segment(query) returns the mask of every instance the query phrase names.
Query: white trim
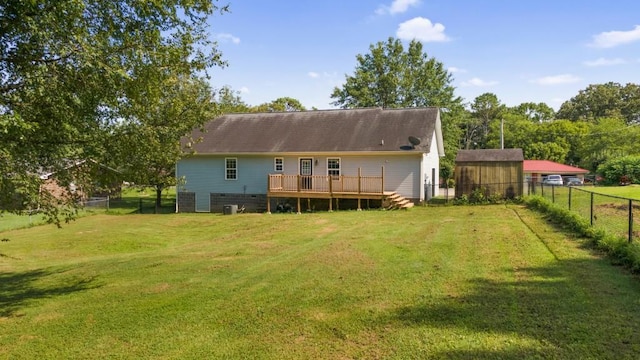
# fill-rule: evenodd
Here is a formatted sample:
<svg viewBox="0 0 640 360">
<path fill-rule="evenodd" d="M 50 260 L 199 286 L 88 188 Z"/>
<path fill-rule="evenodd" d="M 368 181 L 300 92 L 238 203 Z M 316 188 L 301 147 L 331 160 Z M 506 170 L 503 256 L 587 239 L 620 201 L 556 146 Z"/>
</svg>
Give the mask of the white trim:
<svg viewBox="0 0 640 360">
<path fill-rule="evenodd" d="M 301 163 L 299 162 L 303 159 L 311 159 L 311 171 L 312 175 L 315 174 L 314 168 L 316 159 L 314 157 L 310 156 L 301 156 L 303 157 L 298 157 L 297 166 L 297 172 L 300 176 L 301 174 L 301 167 L 300 169 Z"/>
<path fill-rule="evenodd" d="M 225 180 L 233 181 L 238 180 L 239 176 L 238 171 L 238 158 L 236 157 L 225 157 L 224 162 L 225 167 L 224 168 L 224 174 Z M 227 167 L 227 161 L 229 160 L 235 160 L 235 168 L 233 168 Z M 229 178 L 228 175 L 228 170 L 235 170 L 235 178 Z"/>
<path fill-rule="evenodd" d="M 284 172 L 284 157 L 278 156 L 276 157 L 274 157 L 274 172 Z M 281 160 L 281 163 L 279 164 L 281 167 L 282 168 L 278 170 L 278 167 L 277 160 Z"/>
<path fill-rule="evenodd" d="M 326 160 L 326 175 L 329 175 L 329 171 L 332 170 L 337 170 L 335 169 L 329 169 L 329 161 L 332 160 L 338 160 L 338 166 L 337 171 L 338 169 L 338 175 L 333 175 L 336 176 L 340 176 L 342 173 L 342 162 L 340 157 L 327 157 Z"/>
</svg>

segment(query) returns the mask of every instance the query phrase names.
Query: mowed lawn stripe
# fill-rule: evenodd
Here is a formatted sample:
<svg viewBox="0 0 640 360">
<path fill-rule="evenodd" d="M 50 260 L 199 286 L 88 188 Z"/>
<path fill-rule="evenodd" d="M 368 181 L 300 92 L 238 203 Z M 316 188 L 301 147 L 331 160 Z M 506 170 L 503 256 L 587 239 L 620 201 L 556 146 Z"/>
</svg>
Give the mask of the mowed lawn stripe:
<svg viewBox="0 0 640 360">
<path fill-rule="evenodd" d="M 11 240 L 0 245 L 0 358 L 267 358 L 525 358 L 633 358 L 639 354 L 640 335 L 631 330 L 640 319 L 638 280 L 583 248 L 579 239 L 571 239 L 550 226 L 538 215 L 518 206 L 418 207 L 408 211 L 377 211 L 294 214 L 243 214 L 228 216 L 210 214 L 89 216 L 58 229 L 46 226 L 1 233 Z"/>
</svg>

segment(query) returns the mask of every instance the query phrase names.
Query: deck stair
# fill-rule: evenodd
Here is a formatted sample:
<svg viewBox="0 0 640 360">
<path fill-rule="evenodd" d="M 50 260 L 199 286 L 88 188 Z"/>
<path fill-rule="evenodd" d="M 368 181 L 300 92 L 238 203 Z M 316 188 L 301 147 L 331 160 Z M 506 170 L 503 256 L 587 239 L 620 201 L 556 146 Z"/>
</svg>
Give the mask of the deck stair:
<svg viewBox="0 0 640 360">
<path fill-rule="evenodd" d="M 393 192 L 386 198 L 389 203 L 388 209 L 408 209 L 414 206 L 414 203 L 395 192 Z"/>
</svg>

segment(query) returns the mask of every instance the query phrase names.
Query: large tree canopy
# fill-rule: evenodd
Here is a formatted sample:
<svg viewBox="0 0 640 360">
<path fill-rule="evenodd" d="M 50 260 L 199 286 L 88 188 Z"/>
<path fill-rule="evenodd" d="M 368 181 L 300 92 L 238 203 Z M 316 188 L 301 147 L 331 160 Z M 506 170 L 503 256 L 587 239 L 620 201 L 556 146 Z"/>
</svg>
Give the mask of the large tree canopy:
<svg viewBox="0 0 640 360">
<path fill-rule="evenodd" d="M 49 0 L 37 1 L 5 0 L 0 3 L 0 171 L 5 175 L 0 183 L 0 210 L 47 206 L 39 192 L 37 170 L 47 169 L 63 173 L 69 161 L 91 158 L 100 159 L 104 157 L 104 144 L 112 126 L 129 115 L 123 112 L 131 103 L 141 103 L 160 88 L 167 78 L 180 76 L 189 78 L 211 67 L 224 65 L 214 43 L 208 39 L 206 19 L 215 12 L 227 10 L 208 0 L 176 0 L 154 1 L 122 0 Z"/>
<path fill-rule="evenodd" d="M 619 83 L 609 82 L 604 84 L 593 84 L 582 90 L 574 97 L 562 104 L 557 114 L 557 118 L 563 119 L 589 121 L 593 122 L 599 118 L 608 117 L 621 117 L 625 120 L 627 124 L 635 124 L 640 123 L 640 86 L 632 83 L 623 86 Z"/>
<path fill-rule="evenodd" d="M 115 126 L 109 146 L 109 152 L 117 162 L 124 176 L 127 180 L 143 186 L 153 187 L 156 192 L 156 212 L 160 208 L 162 191 L 168 187 L 176 185 L 178 180 L 175 176 L 175 165 L 185 151 L 180 142 L 181 135 L 190 134 L 193 129 L 203 125 L 207 121 L 213 118 L 217 113 L 212 97 L 212 92 L 207 82 L 197 78 L 168 78 L 160 87 L 156 97 L 148 97 L 143 101 L 129 102 L 127 109 L 128 117 L 123 119 Z M 199 139 L 188 139 L 192 143 Z"/>
<path fill-rule="evenodd" d="M 441 108 L 446 157 L 441 164 L 441 176 L 448 179 L 453 173 L 453 166 L 461 132 L 457 122 L 464 116 L 462 99 L 454 95 L 453 79 L 442 63 L 428 56 L 423 50 L 422 43 L 413 39 L 406 50 L 401 41 L 390 37 L 386 42 L 379 42 L 370 46 L 368 54 L 360 54 L 356 56 L 357 64 L 354 74 L 347 77 L 341 88 L 335 87 L 331 96 L 335 100 L 333 104 L 342 108 L 353 108 L 372 107 L 397 108 L 435 106 Z"/>
<path fill-rule="evenodd" d="M 461 99 L 454 95 L 454 87 L 450 84 L 453 80 L 451 74 L 444 68 L 443 64 L 434 58 L 430 58 L 423 50 L 422 43 L 415 40 L 410 42 L 406 51 L 401 41 L 390 37 L 386 42 L 379 42 L 369 47 L 370 53 L 356 56 L 357 64 L 354 75 L 346 77 L 346 81 L 341 88 L 335 87 L 331 96 L 335 100 L 332 104 L 345 108 L 377 107 L 390 108 L 399 108 L 429 106 L 447 107 L 461 104 Z"/>
</svg>

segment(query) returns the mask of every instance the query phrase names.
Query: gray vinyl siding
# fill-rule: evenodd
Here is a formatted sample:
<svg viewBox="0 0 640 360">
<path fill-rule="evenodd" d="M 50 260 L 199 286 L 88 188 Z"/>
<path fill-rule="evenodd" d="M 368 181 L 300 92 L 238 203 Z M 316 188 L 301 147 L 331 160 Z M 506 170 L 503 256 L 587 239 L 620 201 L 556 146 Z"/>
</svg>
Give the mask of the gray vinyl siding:
<svg viewBox="0 0 640 360">
<path fill-rule="evenodd" d="M 255 156 L 249 157 L 243 156 L 229 155 L 227 156 L 196 156 L 182 159 L 178 162 L 177 171 L 178 178 L 184 177 L 184 183 L 179 186 L 180 191 L 188 191 L 195 192 L 197 197 L 200 194 L 221 193 L 245 194 L 266 194 L 267 180 L 267 174 L 273 173 L 273 157 L 261 157 Z M 237 158 L 237 180 L 225 180 L 225 158 Z M 287 163 L 285 159 L 285 172 Z"/>
<path fill-rule="evenodd" d="M 245 156 L 240 155 L 200 156 L 185 158 L 179 161 L 177 168 L 177 177 L 184 177 L 184 184 L 180 185 L 179 190 L 192 192 L 196 193 L 196 202 L 204 196 L 208 197 L 212 193 L 241 194 L 267 194 L 267 175 L 275 173 L 274 166 L 274 157 L 280 157 L 284 158 L 284 170 L 282 174 L 299 174 L 299 162 L 301 158 L 313 158 L 313 175 L 327 175 L 327 158 L 340 158 L 340 169 L 341 175 L 356 176 L 360 167 L 362 176 L 380 176 L 384 165 L 385 191 L 397 191 L 400 195 L 413 199 L 423 199 L 423 187 L 425 176 L 431 176 L 431 167 L 438 169 L 437 156 L 437 150 L 434 156 L 415 153 L 404 155 L 347 155 L 343 154 L 314 156 L 310 155 Z M 237 158 L 237 180 L 225 180 L 225 159 L 230 157 Z M 436 164 L 432 164 L 435 157 Z"/>
<path fill-rule="evenodd" d="M 383 166 L 384 170 L 385 191 L 395 191 L 403 196 L 416 199 L 420 197 L 420 169 L 422 154 L 414 154 L 405 156 L 390 155 L 386 156 L 360 156 L 336 155 L 315 157 L 318 161 L 318 166 L 314 166 L 314 174 L 319 175 L 327 175 L 327 158 L 341 158 L 340 166 L 341 175 L 354 176 L 358 175 L 358 168 L 360 168 L 362 176 L 381 176 Z"/>
</svg>

